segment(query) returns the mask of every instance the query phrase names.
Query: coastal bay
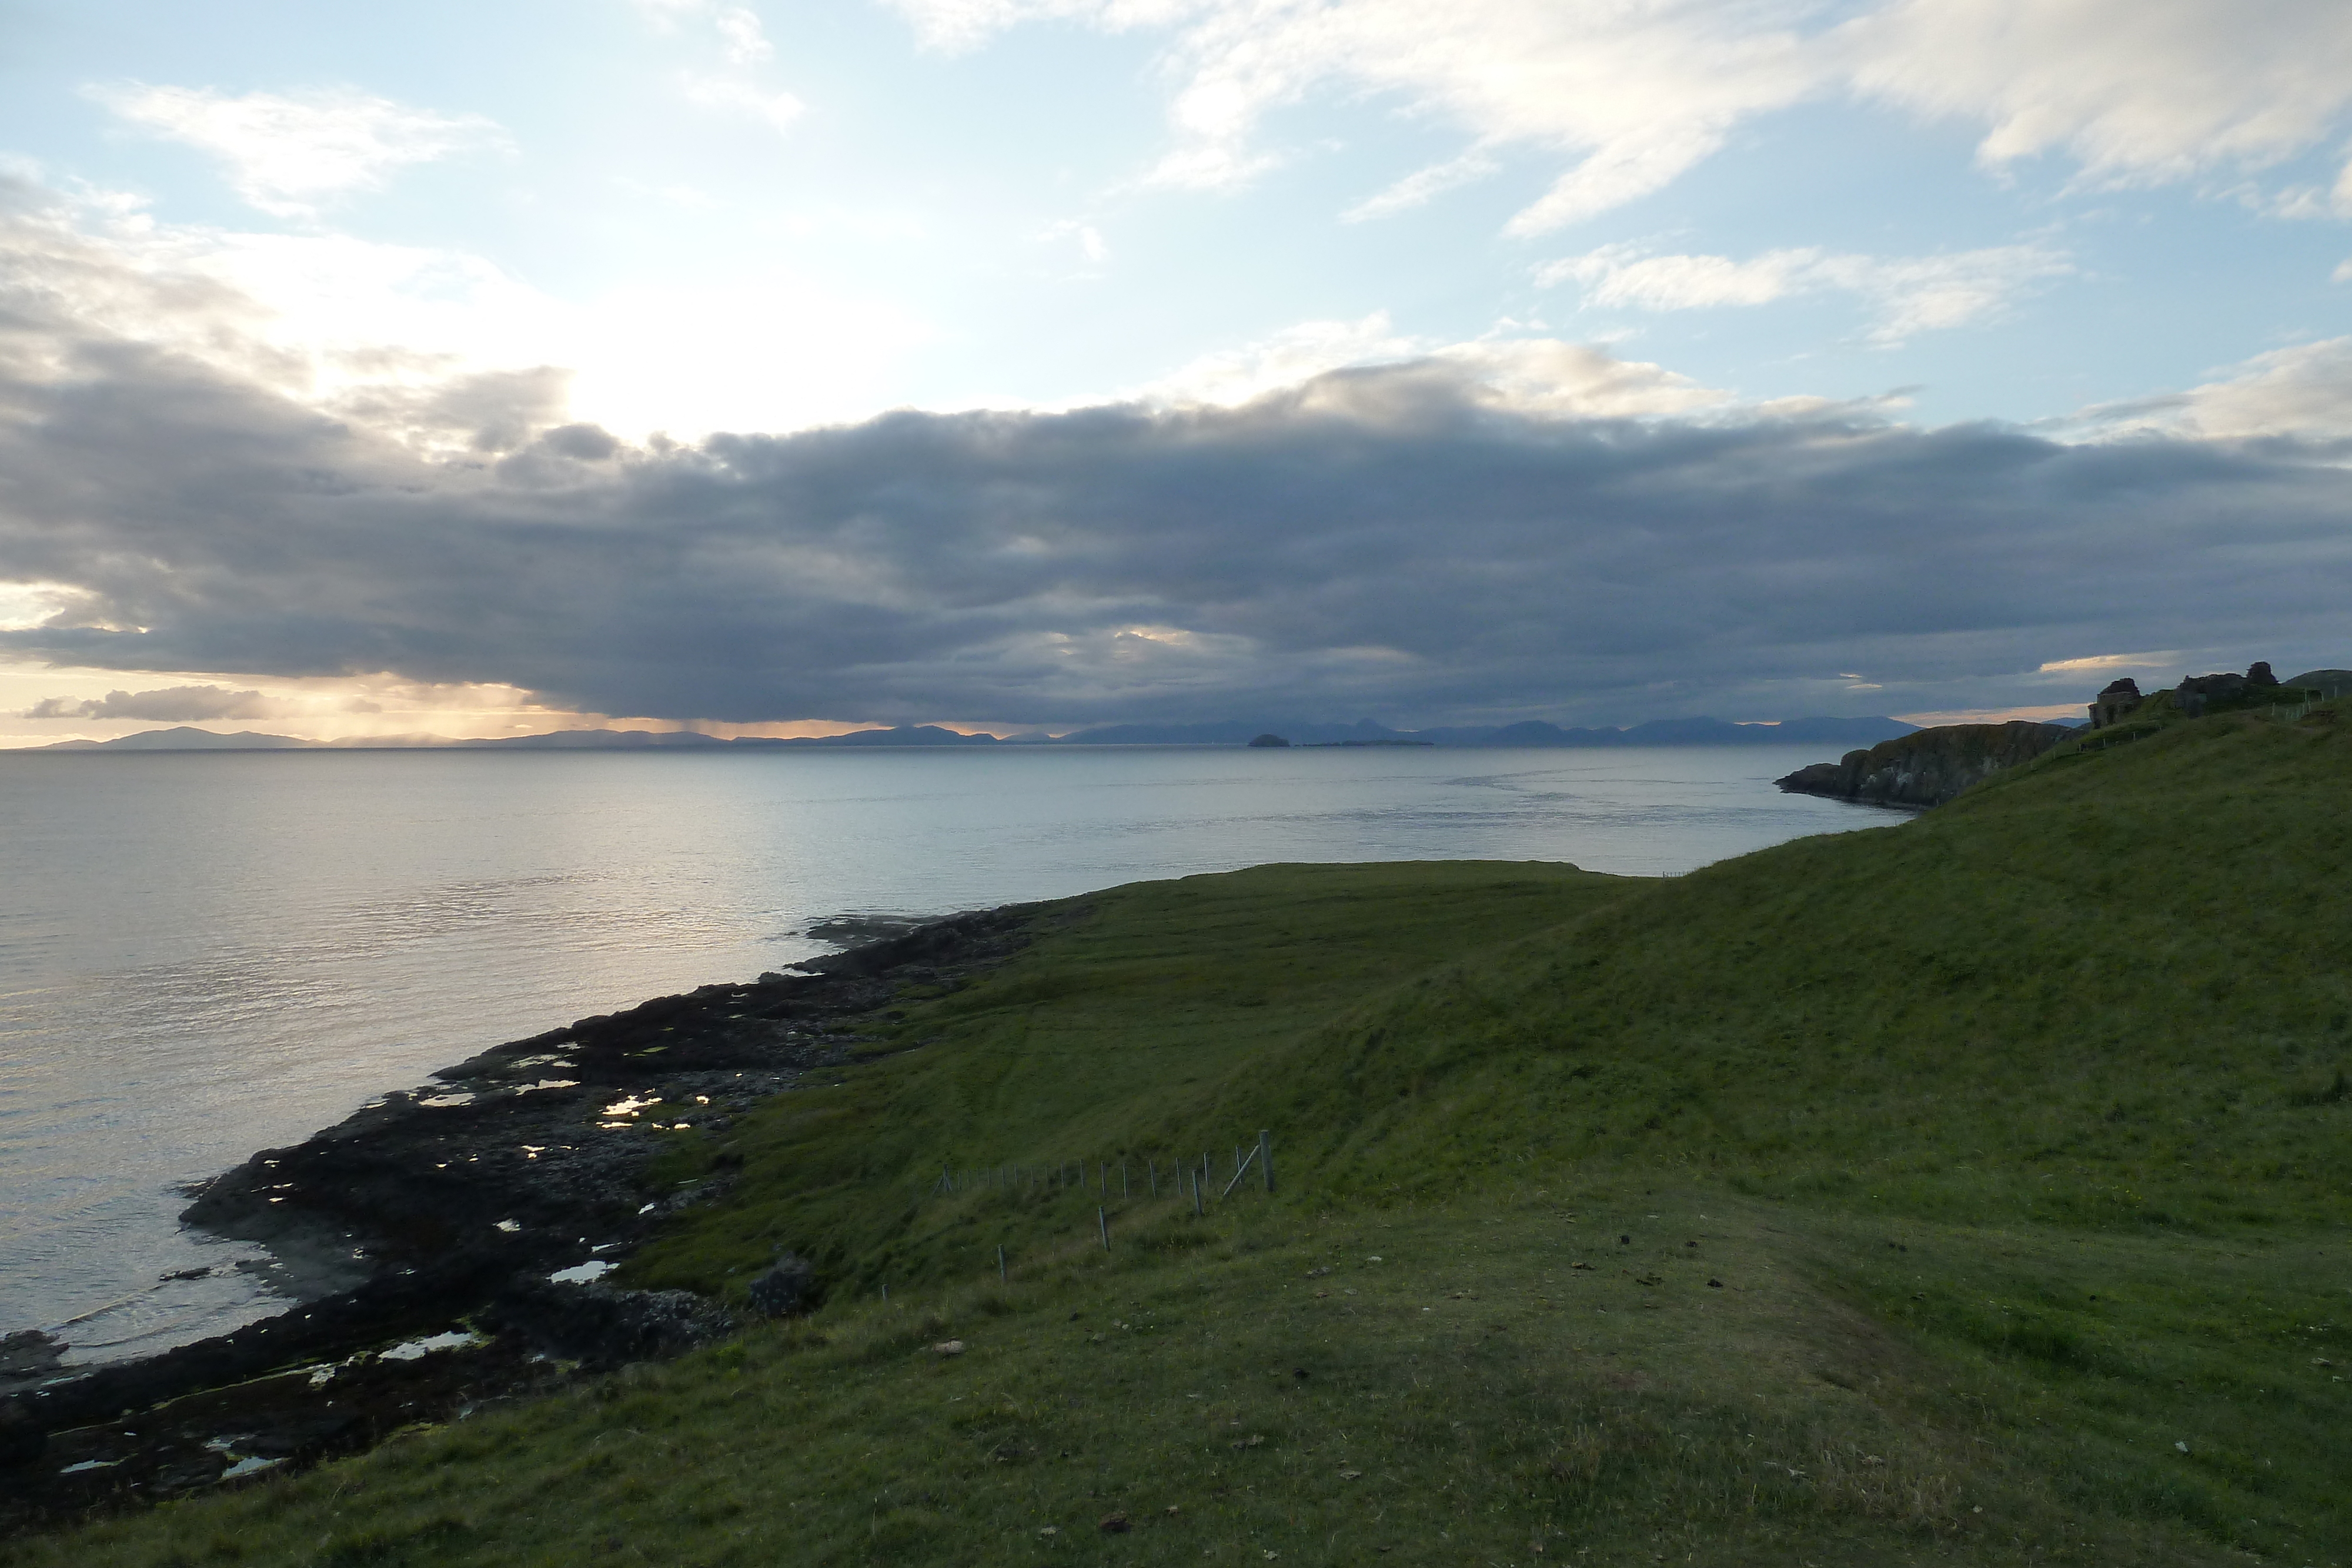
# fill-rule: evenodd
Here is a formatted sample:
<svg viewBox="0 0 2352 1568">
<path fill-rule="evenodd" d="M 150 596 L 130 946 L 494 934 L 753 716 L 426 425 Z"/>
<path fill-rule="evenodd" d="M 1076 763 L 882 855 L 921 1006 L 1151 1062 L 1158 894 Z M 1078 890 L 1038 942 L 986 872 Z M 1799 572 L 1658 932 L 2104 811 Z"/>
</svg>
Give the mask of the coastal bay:
<svg viewBox="0 0 2352 1568">
<path fill-rule="evenodd" d="M 863 755 L 489 754 L 24 755 L 0 756 L 0 943 L 8 982 L 0 988 L 0 1154 L 16 1183 L 0 1239 L 0 1333 L 47 1328 L 68 1342 L 68 1364 L 149 1353 L 227 1331 L 273 1312 L 305 1285 L 287 1258 L 180 1226 L 187 1189 L 264 1148 L 288 1145 L 500 1040 L 534 1035 L 582 1016 L 776 970 L 836 949 L 815 927 L 845 913 L 922 917 L 1265 862 L 1549 857 L 1607 871 L 1667 875 L 1789 837 L 1872 825 L 1875 813 L 1776 793 L 1769 780 L 1814 755 L 1773 747 L 1475 753 L 1100 747 Z"/>
</svg>

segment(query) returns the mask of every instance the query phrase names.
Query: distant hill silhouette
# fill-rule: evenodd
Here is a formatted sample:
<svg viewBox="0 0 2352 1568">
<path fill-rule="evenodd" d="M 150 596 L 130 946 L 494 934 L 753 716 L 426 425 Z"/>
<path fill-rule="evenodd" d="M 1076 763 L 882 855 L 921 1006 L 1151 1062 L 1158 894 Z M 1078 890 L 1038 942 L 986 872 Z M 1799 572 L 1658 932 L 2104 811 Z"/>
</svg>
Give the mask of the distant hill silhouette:
<svg viewBox="0 0 2352 1568">
<path fill-rule="evenodd" d="M 1059 737 L 1061 744 L 1245 744 L 1255 735 L 1273 732 L 1301 747 L 1381 741 L 1423 742 L 1442 746 L 1574 747 L 1714 745 L 1814 745 L 1866 746 L 1914 732 L 1918 727 L 1884 716 L 1860 718 L 1808 717 L 1767 724 L 1739 724 L 1706 717 L 1652 721 L 1627 728 L 1565 728 L 1538 719 L 1501 727 L 1457 727 L 1397 731 L 1367 719 L 1349 726 L 1288 721 L 1172 725 L 1121 725 L 1087 729 Z"/>
<path fill-rule="evenodd" d="M 358 737 L 327 743 L 251 732 L 219 734 L 187 726 L 142 732 L 104 741 L 74 740 L 30 749 L 47 751 L 192 751 L 338 749 L 587 750 L 683 750 L 1064 745 L 1214 745 L 1244 747 L 1255 736 L 1273 732 L 1302 747 L 1389 743 L 1466 747 L 1570 747 L 1759 745 L 1864 747 L 1913 732 L 1918 727 L 1887 716 L 1856 718 L 1811 717 L 1769 723 L 1735 723 L 1706 717 L 1651 721 L 1627 728 L 1564 728 L 1538 719 L 1501 727 L 1451 727 L 1414 731 L 1391 729 L 1367 719 L 1349 725 L 1253 721 L 1173 725 L 1132 724 L 1098 727 L 1055 737 L 1038 732 L 1001 738 L 986 734 L 968 735 L 934 726 L 904 726 L 813 737 L 717 737 L 692 731 L 583 729 L 510 737 L 452 740 L 430 736 Z"/>
</svg>

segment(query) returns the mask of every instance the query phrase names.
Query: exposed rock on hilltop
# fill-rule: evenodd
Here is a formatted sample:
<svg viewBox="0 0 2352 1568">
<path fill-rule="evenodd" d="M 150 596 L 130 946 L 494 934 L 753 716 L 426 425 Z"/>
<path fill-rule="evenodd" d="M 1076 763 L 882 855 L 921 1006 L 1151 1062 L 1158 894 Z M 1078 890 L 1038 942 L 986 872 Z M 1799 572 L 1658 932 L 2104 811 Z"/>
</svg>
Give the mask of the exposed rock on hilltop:
<svg viewBox="0 0 2352 1568">
<path fill-rule="evenodd" d="M 1948 726 L 1927 729 L 1847 753 L 1839 762 L 1811 765 L 1776 781 L 1782 790 L 1891 806 L 1930 807 L 1943 803 L 2000 769 L 2032 759 L 2077 732 L 2065 726 L 2018 720 L 2001 724 Z"/>
</svg>

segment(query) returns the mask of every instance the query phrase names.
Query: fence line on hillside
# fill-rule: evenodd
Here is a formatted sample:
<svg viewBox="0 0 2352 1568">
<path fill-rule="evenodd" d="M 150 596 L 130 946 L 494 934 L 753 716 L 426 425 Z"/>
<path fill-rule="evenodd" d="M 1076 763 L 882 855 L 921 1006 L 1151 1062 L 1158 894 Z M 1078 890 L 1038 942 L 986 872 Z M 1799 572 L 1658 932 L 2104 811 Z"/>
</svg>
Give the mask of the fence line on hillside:
<svg viewBox="0 0 2352 1568">
<path fill-rule="evenodd" d="M 1213 1151 L 1205 1151 L 1197 1158 L 1171 1156 L 1123 1155 L 1116 1159 L 1058 1160 L 1047 1165 L 1012 1164 L 965 1167 L 944 1166 L 930 1185 L 929 1196 L 949 1196 L 978 1190 L 1011 1192 L 1024 1197 L 1091 1189 L 1107 1198 L 1115 1188 L 1121 1201 L 1133 1201 L 1140 1186 L 1144 1197 L 1159 1198 L 1163 1183 L 1173 1182 L 1180 1198 L 1222 1178 Z M 1261 1130 L 1254 1143 L 1235 1145 L 1216 1202 L 1231 1197 L 1254 1166 L 1267 1194 L 1276 1190 L 1270 1131 Z M 1195 1207 L 1204 1207 L 1206 1199 L 1199 1197 Z"/>
<path fill-rule="evenodd" d="M 944 1165 L 929 1189 L 928 1197 L 945 1197 L 978 1191 L 1007 1191 L 1025 1197 L 1092 1190 L 1097 1194 L 1097 1237 L 1103 1250 L 1112 1249 L 1112 1189 L 1116 1182 L 1119 1202 L 1160 1198 L 1163 1183 L 1171 1186 L 1178 1200 L 1190 1199 L 1195 1216 L 1205 1216 L 1210 1202 L 1223 1203 L 1234 1197 L 1255 1168 L 1265 1194 L 1276 1192 L 1271 1132 L 1261 1129 L 1254 1143 L 1234 1145 L 1228 1175 L 1222 1177 L 1213 1151 L 1204 1151 L 1198 1159 L 1171 1157 L 1164 1166 L 1157 1155 L 1055 1162 L 1050 1165 L 1011 1165 L 963 1167 Z M 994 1258 L 999 1281 L 1010 1281 L 1010 1260 L 1005 1246 L 996 1245 Z M 1138 1191 L 1136 1163 L 1141 1162 L 1142 1191 Z M 889 1302 L 887 1284 L 881 1285 L 881 1301 Z"/>
<path fill-rule="evenodd" d="M 2075 744 L 2075 755 L 2095 754 L 2117 746 L 2147 738 L 2164 732 L 2159 724 L 2133 725 L 2129 715 L 2106 729 L 2091 733 Z M 2273 704 L 2251 709 L 2222 709 L 2218 711 L 2250 712 L 2258 719 L 2284 724 L 2299 722 L 2317 707 L 2327 706 L 2332 699 L 2306 698 L 2289 703 Z"/>
</svg>

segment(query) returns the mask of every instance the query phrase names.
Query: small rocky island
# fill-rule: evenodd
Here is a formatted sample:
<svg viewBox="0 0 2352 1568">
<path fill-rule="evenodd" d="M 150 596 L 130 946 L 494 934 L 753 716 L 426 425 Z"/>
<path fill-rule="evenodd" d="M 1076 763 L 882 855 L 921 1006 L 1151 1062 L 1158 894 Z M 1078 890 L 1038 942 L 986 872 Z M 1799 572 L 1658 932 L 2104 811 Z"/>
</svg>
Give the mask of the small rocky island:
<svg viewBox="0 0 2352 1568">
<path fill-rule="evenodd" d="M 719 1197 L 730 1181 L 723 1143 L 711 1180 L 665 1191 L 648 1178 L 654 1158 L 680 1133 L 720 1134 L 750 1104 L 880 1047 L 857 1028 L 908 984 L 944 988 L 1026 946 L 1030 910 L 1011 906 L 926 924 L 837 921 L 811 934 L 866 944 L 744 985 L 706 987 L 497 1047 L 435 1074 L 434 1085 L 386 1095 L 296 1146 L 261 1152 L 197 1190 L 184 1222 L 268 1247 L 299 1284 L 288 1310 L 228 1333 L 136 1360 L 68 1367 L 58 1341 L 31 1330 L 0 1339 L 0 1535 L 116 1506 L 165 1499 L 368 1448 L 394 1430 L 559 1386 L 572 1376 L 684 1351 L 732 1327 L 727 1306 L 682 1291 L 635 1291 L 598 1282 L 677 1208 Z M 804 1265 L 789 1259 L 774 1272 L 792 1290 L 753 1289 L 737 1310 L 787 1311 L 808 1284 Z"/>
</svg>

